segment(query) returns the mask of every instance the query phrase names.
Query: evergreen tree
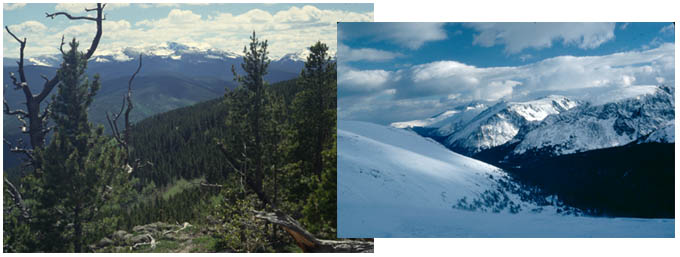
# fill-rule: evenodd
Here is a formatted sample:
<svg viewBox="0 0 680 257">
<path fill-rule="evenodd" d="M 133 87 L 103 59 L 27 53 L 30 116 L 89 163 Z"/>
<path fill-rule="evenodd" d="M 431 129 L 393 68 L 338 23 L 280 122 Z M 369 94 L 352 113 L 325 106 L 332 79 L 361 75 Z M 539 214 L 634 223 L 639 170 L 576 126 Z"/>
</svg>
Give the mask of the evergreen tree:
<svg viewBox="0 0 680 257">
<path fill-rule="evenodd" d="M 301 73 L 299 81 L 302 91 L 297 94 L 295 101 L 296 119 L 298 123 L 298 133 L 297 137 L 300 144 L 298 147 L 298 154 L 304 160 L 308 160 L 304 168 L 309 170 L 313 173 L 319 175 L 322 173 L 323 160 L 322 152 L 324 148 L 329 146 L 335 140 L 331 137 L 336 121 L 336 97 L 337 93 L 336 76 L 336 64 L 328 55 L 328 46 L 320 42 L 318 42 L 309 48 L 311 53 L 307 58 L 304 69 Z"/>
<path fill-rule="evenodd" d="M 266 115 L 266 107 L 265 86 L 268 84 L 263 80 L 270 62 L 267 49 L 268 45 L 267 40 L 261 41 L 256 37 L 256 33 L 253 31 L 249 47 L 244 47 L 244 57 L 241 66 L 245 73 L 245 77 L 237 74 L 236 69 L 232 65 L 232 72 L 234 75 L 234 80 L 239 83 L 239 88 L 233 94 L 233 100 L 236 104 L 236 115 L 231 117 L 230 121 L 234 128 L 239 130 L 240 136 L 241 144 L 231 144 L 241 153 L 237 156 L 248 156 L 242 161 L 246 162 L 251 161 L 255 168 L 251 170 L 241 170 L 248 176 L 246 179 L 250 180 L 254 191 L 259 194 L 263 193 L 264 170 L 265 166 L 263 157 L 264 153 L 263 131 L 264 123 L 267 122 Z M 246 123 L 233 119 L 245 117 Z M 249 163 L 244 163 L 244 167 L 250 167 Z M 261 199 L 262 195 L 258 195 Z"/>
<path fill-rule="evenodd" d="M 39 250 L 50 251 L 70 251 L 81 252 L 93 233 L 106 233 L 106 227 L 111 228 L 116 222 L 107 217 L 121 207 L 121 203 L 129 202 L 134 196 L 131 184 L 123 168 L 124 152 L 110 139 L 103 135 L 103 127 L 94 128 L 88 121 L 87 111 L 97 91 L 100 87 L 99 76 L 95 75 L 94 80 L 91 84 L 85 75 L 86 61 L 78 50 L 78 43 L 74 40 L 69 44 L 71 49 L 63 55 L 64 60 L 57 74 L 60 80 L 57 95 L 53 97 L 53 104 L 51 116 L 55 124 L 54 132 L 50 144 L 44 149 L 37 152 L 38 167 L 32 178 L 37 205 L 34 209 L 36 219 L 33 228 L 39 233 L 41 242 Z"/>
<path fill-rule="evenodd" d="M 307 174 L 313 174 L 307 181 L 309 192 L 300 192 L 308 197 L 302 212 L 303 216 L 302 221 L 311 232 L 320 234 L 326 237 L 334 237 L 335 233 L 336 213 L 336 199 L 335 195 L 336 177 L 336 131 L 337 78 L 336 64 L 328 55 L 328 47 L 319 41 L 309 48 L 311 53 L 308 57 L 300 77 L 299 83 L 302 89 L 296 96 L 294 104 L 298 146 L 297 154 L 303 170 Z"/>
</svg>

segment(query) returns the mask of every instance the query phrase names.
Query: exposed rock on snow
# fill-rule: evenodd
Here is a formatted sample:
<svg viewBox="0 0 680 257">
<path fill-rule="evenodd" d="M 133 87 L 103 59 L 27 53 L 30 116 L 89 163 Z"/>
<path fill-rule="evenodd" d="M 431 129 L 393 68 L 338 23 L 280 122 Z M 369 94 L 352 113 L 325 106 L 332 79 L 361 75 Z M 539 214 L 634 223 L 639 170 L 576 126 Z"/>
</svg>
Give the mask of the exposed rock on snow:
<svg viewBox="0 0 680 257">
<path fill-rule="evenodd" d="M 657 88 L 652 94 L 640 95 L 610 103 L 599 105 L 586 105 L 561 114 L 548 117 L 536 128 L 528 132 L 522 141 L 512 152 L 516 155 L 523 154 L 528 151 L 537 152 L 546 152 L 552 155 L 560 155 L 602 148 L 621 146 L 659 129 L 666 125 L 670 120 L 674 120 L 674 100 L 672 87 Z"/>
</svg>

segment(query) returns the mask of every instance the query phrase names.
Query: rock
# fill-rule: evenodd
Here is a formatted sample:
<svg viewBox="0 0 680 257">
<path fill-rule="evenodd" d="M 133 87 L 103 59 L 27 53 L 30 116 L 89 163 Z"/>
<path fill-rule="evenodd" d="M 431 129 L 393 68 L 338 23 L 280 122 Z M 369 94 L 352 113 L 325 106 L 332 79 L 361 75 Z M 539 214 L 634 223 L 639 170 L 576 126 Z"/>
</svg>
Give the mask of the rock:
<svg viewBox="0 0 680 257">
<path fill-rule="evenodd" d="M 141 225 L 137 225 L 139 226 L 134 226 L 133 229 L 134 232 L 143 232 L 145 230 L 145 226 Z"/>
<path fill-rule="evenodd" d="M 151 241 L 151 240 L 145 233 L 144 235 L 140 235 L 132 237 L 130 240 L 132 244 L 142 243 L 146 243 Z"/>
<path fill-rule="evenodd" d="M 125 236 L 129 234 L 126 231 L 120 230 L 115 232 L 112 235 L 113 240 L 116 242 L 124 242 L 125 240 Z"/>
<path fill-rule="evenodd" d="M 124 238 L 123 236 L 123 241 L 127 244 L 129 244 L 130 243 L 133 236 L 132 234 L 125 234 Z"/>
<path fill-rule="evenodd" d="M 104 237 L 97 243 L 97 247 L 100 248 L 101 248 L 113 245 L 114 243 L 111 239 Z"/>
</svg>

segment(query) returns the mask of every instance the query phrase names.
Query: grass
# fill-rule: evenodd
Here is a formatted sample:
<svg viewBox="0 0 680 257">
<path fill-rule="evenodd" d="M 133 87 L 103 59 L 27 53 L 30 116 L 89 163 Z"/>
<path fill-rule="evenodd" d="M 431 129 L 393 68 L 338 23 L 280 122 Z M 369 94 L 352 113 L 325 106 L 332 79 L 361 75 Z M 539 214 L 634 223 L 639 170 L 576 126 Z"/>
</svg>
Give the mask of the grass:
<svg viewBox="0 0 680 257">
<path fill-rule="evenodd" d="M 218 239 L 215 238 L 210 235 L 205 235 L 207 236 L 203 236 L 193 239 L 193 244 L 196 246 L 189 252 L 195 253 L 210 252 L 214 252 Z"/>
<path fill-rule="evenodd" d="M 180 249 L 181 245 L 177 242 L 168 240 L 162 240 L 158 241 L 156 246 L 154 250 L 151 252 L 158 253 L 164 253 L 173 252 Z"/>
<path fill-rule="evenodd" d="M 167 200 L 171 197 L 184 191 L 185 190 L 193 188 L 199 186 L 200 182 L 205 182 L 205 178 L 197 178 L 190 181 L 184 180 L 186 179 L 181 179 L 177 181 L 171 186 L 165 190 L 162 194 L 162 199 Z"/>
</svg>

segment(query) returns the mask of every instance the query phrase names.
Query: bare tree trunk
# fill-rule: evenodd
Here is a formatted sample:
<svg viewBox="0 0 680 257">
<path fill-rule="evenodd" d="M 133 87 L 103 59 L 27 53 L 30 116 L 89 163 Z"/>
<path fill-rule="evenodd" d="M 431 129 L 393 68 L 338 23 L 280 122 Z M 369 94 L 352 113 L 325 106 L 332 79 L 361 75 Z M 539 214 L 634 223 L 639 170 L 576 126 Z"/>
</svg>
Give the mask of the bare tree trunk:
<svg viewBox="0 0 680 257">
<path fill-rule="evenodd" d="M 374 242 L 351 240 L 326 240 L 318 239 L 313 235 L 302 227 L 296 220 L 289 216 L 278 210 L 272 213 L 262 212 L 255 212 L 257 218 L 266 220 L 272 223 L 280 226 L 293 237 L 299 247 L 305 252 L 315 253 L 332 252 L 343 252 L 347 253 L 356 252 L 373 252 L 374 246 Z"/>
</svg>

